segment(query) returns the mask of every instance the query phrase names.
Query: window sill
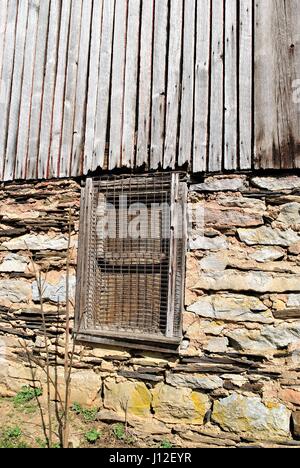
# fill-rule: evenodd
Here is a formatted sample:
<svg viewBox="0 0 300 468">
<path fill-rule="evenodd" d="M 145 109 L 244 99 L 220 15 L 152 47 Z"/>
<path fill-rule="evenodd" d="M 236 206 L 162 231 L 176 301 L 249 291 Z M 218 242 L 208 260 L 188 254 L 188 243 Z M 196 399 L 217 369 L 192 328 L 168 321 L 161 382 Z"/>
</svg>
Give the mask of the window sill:
<svg viewBox="0 0 300 468">
<path fill-rule="evenodd" d="M 77 335 L 76 341 L 92 344 L 100 344 L 137 350 L 138 351 L 144 350 L 145 351 L 152 351 L 169 354 L 179 354 L 179 346 L 181 342 L 181 338 L 172 338 L 160 337 L 153 335 L 145 335 L 138 337 L 134 336 L 130 337 L 125 333 L 117 332 L 119 333 L 99 332 L 84 330 Z"/>
</svg>

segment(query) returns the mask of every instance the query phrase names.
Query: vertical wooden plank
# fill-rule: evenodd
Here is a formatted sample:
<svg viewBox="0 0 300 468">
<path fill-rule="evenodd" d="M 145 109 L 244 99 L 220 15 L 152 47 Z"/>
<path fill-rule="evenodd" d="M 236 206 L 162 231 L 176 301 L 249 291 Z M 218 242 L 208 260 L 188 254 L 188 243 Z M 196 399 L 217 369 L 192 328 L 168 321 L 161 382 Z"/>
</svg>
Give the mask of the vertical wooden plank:
<svg viewBox="0 0 300 468">
<path fill-rule="evenodd" d="M 223 151 L 223 136 L 224 98 L 224 0 L 212 0 L 212 39 L 211 62 L 211 88 L 210 111 L 210 143 L 209 166 L 209 171 L 214 172 L 221 171 L 222 167 Z"/>
<path fill-rule="evenodd" d="M 241 170 L 250 169 L 252 164 L 252 137 L 253 115 L 253 42 L 253 0 L 240 0 L 239 4 L 240 8 L 239 35 L 239 148 L 240 160 L 239 164 Z"/>
<path fill-rule="evenodd" d="M 238 48 L 237 36 L 238 16 L 237 18 L 238 8 L 237 3 L 230 0 L 225 0 L 225 67 L 224 71 L 225 77 L 225 92 L 224 137 L 224 169 L 229 170 L 238 169 L 238 93 L 238 55 L 237 46 Z"/>
<path fill-rule="evenodd" d="M 166 71 L 167 41 L 168 9 L 168 0 L 161 0 L 155 3 L 154 45 L 153 48 L 153 73 L 152 96 L 151 140 L 150 167 L 152 169 L 156 169 L 163 164 L 164 134 L 165 134 L 165 115 L 166 93 L 166 81 L 165 77 Z"/>
<path fill-rule="evenodd" d="M 16 155 L 19 120 L 19 115 L 21 100 L 21 94 L 23 79 L 24 59 L 27 25 L 29 5 L 29 1 L 26 0 L 18 3 L 18 17 L 16 33 L 16 39 L 14 61 L 13 76 L 10 109 L 6 152 L 4 174 L 4 180 L 12 180 L 14 176 L 15 159 Z"/>
<path fill-rule="evenodd" d="M 300 120 L 299 103 L 296 102 L 294 88 L 299 79 L 300 63 L 300 19 L 299 6 L 297 0 L 286 2 L 279 0 L 260 0 L 256 2 L 255 33 L 255 156 L 257 168 L 279 168 L 286 169 L 300 166 Z"/>
<path fill-rule="evenodd" d="M 183 320 L 183 313 L 181 312 L 185 310 L 186 271 L 186 267 L 188 247 L 188 209 L 189 191 L 187 183 L 181 183 L 182 199 L 182 253 L 182 261 L 180 275 L 180 282 L 181 286 L 180 297 L 180 308 L 179 312 L 180 316 L 180 331 L 182 334 Z M 181 333 L 179 336 L 181 337 Z"/>
<path fill-rule="evenodd" d="M 41 113 L 42 99 L 44 88 L 44 76 L 46 60 L 46 56 L 48 32 L 48 27 L 50 8 L 50 0 L 45 0 L 40 2 L 36 47 L 33 84 L 32 93 L 32 99 L 29 130 L 29 139 L 27 157 L 25 168 L 25 176 L 29 179 L 34 179 L 37 175 L 38 159 L 39 137 L 40 133 Z"/>
<path fill-rule="evenodd" d="M 59 158 L 59 177 L 66 177 L 70 175 L 70 169 L 72 149 L 74 124 L 75 105 L 77 82 L 78 63 L 79 51 L 79 44 L 81 28 L 82 0 L 73 0 L 72 5 L 70 25 L 69 40 L 67 61 L 66 82 L 66 87 L 65 91 L 64 104 L 61 148 Z"/>
<path fill-rule="evenodd" d="M 121 149 L 123 125 L 124 84 L 125 70 L 126 42 L 127 22 L 128 0 L 116 0 L 115 19 L 114 35 L 113 54 L 112 79 L 111 104 L 110 140 L 109 157 L 109 169 L 111 170 L 121 166 Z"/>
<path fill-rule="evenodd" d="M 182 34 L 183 12 L 183 4 L 182 0 L 172 0 L 170 11 L 170 34 L 169 43 L 168 66 L 168 77 L 167 94 L 166 117 L 165 143 L 164 154 L 164 168 L 170 168 L 174 169 L 176 164 L 178 135 L 178 125 L 181 72 L 180 74 L 182 51 Z"/>
<path fill-rule="evenodd" d="M 50 152 L 49 168 L 48 177 L 59 177 L 59 160 L 61 148 L 61 141 L 64 110 L 64 102 L 66 82 L 67 58 L 68 52 L 71 6 L 71 2 L 68 0 L 62 0 L 61 15 L 59 40 L 58 57 L 54 100 L 53 111 L 53 117 Z"/>
<path fill-rule="evenodd" d="M 85 314 L 84 318 L 85 324 L 87 319 L 87 308 L 89 304 L 87 303 L 90 299 L 90 294 L 85 294 L 89 287 L 92 291 L 93 283 L 93 278 L 91 278 L 91 264 L 93 260 L 93 253 L 91 247 L 91 239 L 94 208 L 94 186 L 93 181 L 90 177 L 86 182 L 85 195 L 85 202 L 83 220 L 84 218 L 84 244 L 83 248 L 86 250 L 86 254 L 82 263 L 82 291 L 83 291 L 81 307 L 81 314 Z"/>
<path fill-rule="evenodd" d="M 178 214 L 178 209 L 179 179 L 179 174 L 172 174 L 171 204 L 171 214 L 170 246 L 169 267 L 169 274 L 168 297 L 168 308 L 167 323 L 166 336 L 170 338 L 174 337 L 175 305 L 176 274 L 177 266 L 177 243 L 178 239 L 177 237 L 179 225 Z"/>
<path fill-rule="evenodd" d="M 115 0 L 104 0 L 103 11 L 103 21 L 100 54 L 100 63 L 98 89 L 97 103 L 96 124 L 92 168 L 90 169 L 95 170 L 99 167 L 104 168 L 107 130 L 108 126 L 108 115 L 110 92 L 110 87 L 112 68 L 113 38 L 115 6 Z"/>
<path fill-rule="evenodd" d="M 140 21 L 140 0 L 129 0 L 128 9 L 127 47 L 126 54 L 125 88 L 124 95 L 124 108 L 123 127 L 122 150 L 122 166 L 127 167 L 133 167 L 135 163 L 135 152 L 136 134 L 135 130 L 136 124 L 137 94 L 138 62 L 139 43 Z"/>
<path fill-rule="evenodd" d="M 280 168 L 280 157 L 273 156 L 273 147 L 279 148 L 276 120 L 276 102 L 273 101 L 276 97 L 276 87 L 274 74 L 274 61 L 273 56 L 275 53 L 273 41 L 274 37 L 269 37 L 272 33 L 273 13 L 273 4 L 274 0 L 257 0 L 255 6 L 255 80 L 254 84 L 255 88 L 255 162 L 257 168 Z"/>
<path fill-rule="evenodd" d="M 285 107 L 288 114 L 288 125 L 286 125 L 286 120 L 282 140 L 282 151 L 281 149 L 282 161 L 281 166 L 284 168 L 293 166 L 288 163 L 286 156 L 287 149 L 290 153 L 295 168 L 300 168 L 300 17 L 299 2 L 296 0 L 291 0 L 287 10 L 288 26 L 290 23 L 290 28 L 286 37 L 286 42 L 283 46 L 286 60 L 290 71 L 287 80 L 287 103 Z M 281 9 L 278 13 L 279 19 L 284 11 L 284 6 L 281 4 Z M 290 84 L 292 88 L 291 93 L 289 88 Z M 287 128 L 290 127 L 290 132 Z"/>
<path fill-rule="evenodd" d="M 273 154 L 273 147 L 279 148 L 279 144 L 276 123 L 276 104 L 274 101 L 276 94 L 276 87 L 275 80 L 273 75 L 274 71 L 273 54 L 276 52 L 271 49 L 276 45 L 272 44 L 273 38 L 269 38 L 272 33 L 273 13 L 273 0 L 256 1 L 255 8 L 255 79 L 254 83 L 255 89 L 255 147 L 254 151 L 255 157 L 255 163 L 257 168 L 280 168 L 280 158 Z"/>
<path fill-rule="evenodd" d="M 206 170 L 208 165 L 209 119 L 210 82 L 211 44 L 210 40 L 211 32 L 211 2 L 206 0 L 198 0 L 197 5 L 196 40 L 196 55 L 195 78 L 194 127 L 193 169 L 194 173 L 202 172 Z"/>
<path fill-rule="evenodd" d="M 187 162 L 190 166 L 192 153 L 193 129 L 194 97 L 194 86 L 195 64 L 195 47 L 196 5 L 196 1 L 194 0 L 184 1 L 184 22 L 183 45 L 183 63 L 182 86 L 181 108 L 180 125 L 180 138 L 179 143 L 178 166 L 182 166 Z"/>
<path fill-rule="evenodd" d="M 85 240 L 86 236 L 85 227 L 86 200 L 86 188 L 82 186 L 81 188 L 80 209 L 79 229 L 78 248 L 78 255 L 76 275 L 76 289 L 75 312 L 75 333 L 78 333 L 81 327 L 82 319 L 84 310 L 83 299 L 85 295 L 83 290 L 84 272 L 85 246 Z"/>
<path fill-rule="evenodd" d="M 85 131 L 86 113 L 87 97 L 89 60 L 95 60 L 97 57 L 90 57 L 91 24 L 92 10 L 92 2 L 89 0 L 83 0 L 80 42 L 80 46 L 78 64 L 77 87 L 76 92 L 75 113 L 72 151 L 71 176 L 75 177 L 82 174 L 83 168 L 83 157 Z M 83 172 L 86 174 L 90 168 Z"/>
<path fill-rule="evenodd" d="M 40 4 L 40 0 L 34 0 L 29 3 L 28 24 L 27 28 L 25 50 L 24 65 L 23 80 L 21 92 L 21 101 L 19 115 L 18 135 L 16 159 L 14 174 L 14 179 L 25 179 L 26 169 L 26 162 L 28 147 L 30 113 L 33 88 L 33 79 L 37 33 L 38 21 Z"/>
<path fill-rule="evenodd" d="M 5 99 L 4 90 L 6 91 L 5 81 L 2 75 L 3 63 L 3 59 L 5 47 L 5 41 L 8 19 L 8 0 L 4 0 L 0 2 L 0 111 L 3 121 L 2 119 L 1 125 L 5 126 L 6 117 L 6 110 L 3 105 L 5 104 Z M 0 178 L 2 178 L 3 160 L 3 155 L 0 154 Z"/>
<path fill-rule="evenodd" d="M 86 268 L 84 276 L 84 291 L 89 291 L 89 293 L 85 294 L 86 298 L 85 309 L 86 314 L 84 318 L 86 325 L 89 325 L 95 331 L 94 321 L 95 317 L 95 298 L 96 276 L 96 266 L 97 262 L 96 257 L 96 247 L 94 239 L 96 231 L 95 219 L 96 219 L 95 213 L 96 207 L 96 196 L 94 183 L 93 179 L 88 179 L 86 183 L 87 208 L 86 213 L 86 234 L 87 232 L 85 248 L 88 253 L 86 256 L 85 262 Z"/>
<path fill-rule="evenodd" d="M 3 62 L 0 86 L 1 86 L 0 93 L 1 118 L 0 133 L 0 173 L 2 178 L 4 174 L 4 167 L 6 147 L 8 122 L 10 105 L 11 91 L 11 87 L 13 71 L 14 56 L 16 33 L 16 24 L 17 20 L 18 4 L 17 0 L 9 0 L 5 33 L 3 56 Z"/>
<path fill-rule="evenodd" d="M 7 18 L 8 8 L 8 0 L 2 0 L 0 3 L 0 80 L 1 78 L 3 62 L 3 56 L 5 44 L 5 37 L 7 22 L 8 16 Z"/>
<path fill-rule="evenodd" d="M 85 144 L 84 155 L 85 153 L 84 162 L 84 172 L 87 173 L 92 167 L 96 120 L 97 101 L 99 77 L 100 49 L 103 23 L 102 20 L 102 12 L 103 2 L 101 0 L 94 3 L 92 23 L 89 70 L 88 97 L 87 107 L 86 126 Z"/>
<path fill-rule="evenodd" d="M 44 89 L 42 99 L 42 107 L 40 127 L 39 149 L 38 160 L 38 178 L 46 178 L 48 175 L 48 164 L 50 151 L 53 113 L 53 104 L 54 98 L 58 48 L 59 40 L 60 13 L 62 4 L 60 0 L 51 0 L 50 5 L 50 12 L 48 37 L 52 40 L 48 40 L 46 60 L 46 67 L 44 81 Z"/>
<path fill-rule="evenodd" d="M 150 127 L 151 121 L 151 97 L 152 75 L 152 62 L 153 56 L 152 52 L 153 46 L 153 31 L 154 1 L 142 1 L 141 39 L 140 46 L 140 67 L 139 84 L 138 125 L 137 148 L 136 165 L 139 167 L 144 165 L 148 166 L 149 162 Z"/>
</svg>

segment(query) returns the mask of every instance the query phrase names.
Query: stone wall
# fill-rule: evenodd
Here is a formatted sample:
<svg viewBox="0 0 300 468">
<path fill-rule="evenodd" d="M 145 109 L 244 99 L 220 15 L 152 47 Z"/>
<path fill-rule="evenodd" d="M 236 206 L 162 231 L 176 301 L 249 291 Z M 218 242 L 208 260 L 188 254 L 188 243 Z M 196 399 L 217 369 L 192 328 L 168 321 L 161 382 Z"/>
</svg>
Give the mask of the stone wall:
<svg viewBox="0 0 300 468">
<path fill-rule="evenodd" d="M 77 347 L 72 382 L 72 401 L 99 408 L 99 419 L 109 422 L 127 420 L 140 437 L 158 439 L 166 437 L 183 446 L 231 446 L 272 443 L 294 445 L 300 435 L 300 178 L 295 176 L 278 178 L 249 176 L 214 176 L 190 187 L 190 202 L 194 213 L 204 210 L 205 227 L 194 217 L 187 260 L 186 303 L 183 321 L 184 334 L 179 356 L 161 355 L 107 347 Z M 3 185 L 0 194 L 0 395 L 12 396 L 25 384 L 31 384 L 33 379 L 45 388 L 45 372 L 38 364 L 46 359 L 36 274 L 40 274 L 43 280 L 43 296 L 49 348 L 53 367 L 53 379 L 57 379 L 59 391 L 63 389 L 63 368 L 65 321 L 66 277 L 69 213 L 71 209 L 74 224 L 72 228 L 70 286 L 74 297 L 77 240 L 80 198 L 80 185 L 75 181 L 56 181 L 33 184 Z M 31 368 L 23 345 L 30 354 Z"/>
</svg>

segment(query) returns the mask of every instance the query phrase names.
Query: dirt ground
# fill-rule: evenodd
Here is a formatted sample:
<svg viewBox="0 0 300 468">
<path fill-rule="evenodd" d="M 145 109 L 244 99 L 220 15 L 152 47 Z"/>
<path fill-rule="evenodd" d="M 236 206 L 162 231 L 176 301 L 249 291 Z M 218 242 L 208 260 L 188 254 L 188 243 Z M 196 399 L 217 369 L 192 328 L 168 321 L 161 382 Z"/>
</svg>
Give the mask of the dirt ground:
<svg viewBox="0 0 300 468">
<path fill-rule="evenodd" d="M 41 408 L 36 398 L 20 403 L 17 395 L 15 398 L 0 398 L 0 448 L 47 448 L 46 436 L 43 430 L 41 412 L 46 413 L 45 408 Z M 127 430 L 123 424 L 117 424 L 107 425 L 97 420 L 97 409 L 91 410 L 86 410 L 79 405 L 75 405 L 70 412 L 71 433 L 70 438 L 70 448 L 131 448 L 154 447 L 161 447 L 160 443 L 156 444 L 141 443 L 130 433 L 130 429 Z M 57 435 L 58 431 L 58 424 L 54 413 L 55 407 L 54 404 L 52 410 L 53 414 L 54 448 L 60 448 L 59 439 Z M 168 443 L 166 440 L 165 444 L 167 447 Z"/>
</svg>

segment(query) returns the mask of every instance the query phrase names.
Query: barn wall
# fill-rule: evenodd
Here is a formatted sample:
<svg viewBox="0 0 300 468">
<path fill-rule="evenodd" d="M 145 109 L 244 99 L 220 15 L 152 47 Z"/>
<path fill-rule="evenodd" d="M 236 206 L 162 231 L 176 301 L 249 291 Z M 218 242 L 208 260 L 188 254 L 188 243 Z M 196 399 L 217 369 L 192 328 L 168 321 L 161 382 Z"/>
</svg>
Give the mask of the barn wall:
<svg viewBox="0 0 300 468">
<path fill-rule="evenodd" d="M 256 2 L 255 62 L 255 168 L 266 168 L 287 169 L 300 167 L 300 32 L 300 25 L 299 2 L 295 0 L 286 1 L 276 0 L 260 0 Z"/>
<path fill-rule="evenodd" d="M 251 178 L 247 176 L 222 176 L 196 180 L 190 188 L 190 201 L 193 211 L 205 211 L 205 227 L 194 223 L 190 238 L 190 249 L 187 256 L 187 285 L 184 316 L 183 339 L 178 356 L 106 347 L 77 346 L 72 381 L 72 401 L 86 406 L 99 408 L 99 419 L 105 421 L 123 421 L 127 418 L 134 434 L 155 444 L 165 438 L 178 446 L 236 446 L 253 445 L 296 444 L 295 437 L 299 437 L 300 387 L 299 365 L 300 361 L 300 262 L 300 198 L 293 192 L 300 189 L 300 178 Z M 76 252 L 79 215 L 80 185 L 75 181 L 64 180 L 35 183 L 2 185 L 0 192 L 1 239 L 0 245 L 0 395 L 13 397 L 24 384 L 32 385 L 32 374 L 24 347 L 25 343 L 35 371 L 36 384 L 44 388 L 44 399 L 46 394 L 45 374 L 40 365 L 44 366 L 45 351 L 36 275 L 37 270 L 42 272 L 45 316 L 53 376 L 57 374 L 59 389 L 63 391 L 63 366 L 65 326 L 66 266 L 70 208 L 72 213 L 70 269 L 71 309 L 73 304 L 76 269 Z"/>
<path fill-rule="evenodd" d="M 2 0 L 0 11 L 0 70 L 1 80 L 0 177 L 4 180 L 77 176 L 99 169 L 130 168 L 145 167 L 149 169 L 187 167 L 194 172 L 274 168 L 299 168 L 300 116 L 297 87 L 300 72 L 299 51 L 299 16 L 297 0 L 256 1 L 250 0 L 188 0 L 162 0 L 155 2 L 148 0 Z"/>
<path fill-rule="evenodd" d="M 63 177 L 82 175 L 97 169 L 133 168 L 144 167 L 148 169 L 186 167 L 195 172 L 218 172 L 227 170 L 299 168 L 300 118 L 299 90 L 300 60 L 299 45 L 300 17 L 297 0 L 239 0 L 188 0 L 163 0 L 156 2 L 145 0 L 23 0 L 2 0 L 0 11 L 0 68 L 1 84 L 0 175 L 3 180 Z"/>
</svg>

